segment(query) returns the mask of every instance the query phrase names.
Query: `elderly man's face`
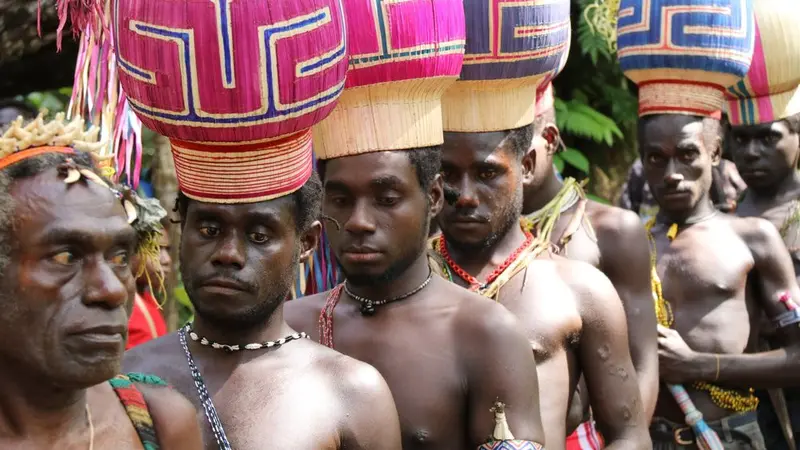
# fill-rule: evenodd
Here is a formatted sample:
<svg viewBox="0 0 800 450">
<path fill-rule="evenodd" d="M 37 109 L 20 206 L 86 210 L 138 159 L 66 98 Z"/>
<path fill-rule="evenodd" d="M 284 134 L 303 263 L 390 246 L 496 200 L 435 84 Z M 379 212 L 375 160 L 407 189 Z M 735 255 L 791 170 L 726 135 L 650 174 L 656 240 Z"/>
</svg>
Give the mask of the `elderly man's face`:
<svg viewBox="0 0 800 450">
<path fill-rule="evenodd" d="M 15 181 L 10 188 L 14 203 L 10 261 L 0 279 L 0 300 L 4 312 L 0 316 L 0 358 L 16 370 L 35 379 L 56 380 L 67 388 L 88 387 L 110 378 L 118 373 L 127 335 L 127 318 L 126 304 L 133 299 L 135 284 L 129 263 L 136 241 L 135 231 L 127 223 L 126 215 L 120 203 L 109 190 L 93 183 L 82 181 L 68 185 L 60 178 L 56 169 L 50 169 L 36 176 Z"/>
</svg>

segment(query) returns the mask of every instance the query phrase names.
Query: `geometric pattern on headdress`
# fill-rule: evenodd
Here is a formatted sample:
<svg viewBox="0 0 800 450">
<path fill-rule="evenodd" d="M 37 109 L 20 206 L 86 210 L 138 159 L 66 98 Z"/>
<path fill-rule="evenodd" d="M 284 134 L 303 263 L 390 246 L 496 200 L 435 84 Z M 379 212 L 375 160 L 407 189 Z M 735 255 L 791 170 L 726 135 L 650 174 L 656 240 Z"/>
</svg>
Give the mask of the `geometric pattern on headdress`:
<svg viewBox="0 0 800 450">
<path fill-rule="evenodd" d="M 537 87 L 553 78 L 564 66 L 569 49 L 571 33 L 569 0 L 534 1 L 516 0 L 465 0 L 467 32 L 466 52 L 460 79 L 445 94 L 443 101 L 444 127 L 446 131 L 467 132 L 501 131 L 531 124 L 535 117 L 535 97 Z"/>
<path fill-rule="evenodd" d="M 114 0 L 113 19 L 120 79 L 130 100 L 131 107 L 145 125 L 170 139 L 180 187 L 187 196 L 202 201 L 221 203 L 257 202 L 286 195 L 299 189 L 312 174 L 311 128 L 330 114 L 344 88 L 347 68 L 346 37 L 342 0 L 219 0 L 200 2 L 189 0 Z"/>
<path fill-rule="evenodd" d="M 349 68 L 345 90 L 337 106 L 329 117 L 314 127 L 315 152 L 318 158 L 327 159 L 378 151 L 411 149 L 441 144 L 443 140 L 441 98 L 445 90 L 454 83 L 461 70 L 465 44 L 464 6 L 461 0 L 422 0 L 408 1 L 382 0 L 344 0 L 348 34 Z"/>
<path fill-rule="evenodd" d="M 752 0 L 622 0 L 618 14 L 617 31 L 617 49 L 620 65 L 626 76 L 639 85 L 639 115 L 660 114 L 684 114 L 711 117 L 718 117 L 723 106 L 725 89 L 737 82 L 745 75 L 750 67 L 753 53 L 754 32 Z"/>
</svg>

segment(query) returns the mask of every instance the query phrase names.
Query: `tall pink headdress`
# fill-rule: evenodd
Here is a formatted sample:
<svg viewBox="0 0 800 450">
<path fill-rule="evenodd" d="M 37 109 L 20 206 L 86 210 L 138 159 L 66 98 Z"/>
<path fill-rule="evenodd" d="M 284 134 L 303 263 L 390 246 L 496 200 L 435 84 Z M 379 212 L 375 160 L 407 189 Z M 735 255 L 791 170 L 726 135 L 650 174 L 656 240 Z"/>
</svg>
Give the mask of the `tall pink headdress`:
<svg viewBox="0 0 800 450">
<path fill-rule="evenodd" d="M 115 38 L 120 79 L 130 100 L 131 108 L 148 127 L 170 138 L 180 188 L 187 196 L 204 202 L 241 203 L 264 201 L 294 192 L 308 180 L 314 170 L 310 128 L 332 112 L 344 87 L 347 68 L 346 33 L 341 0 L 124 0 L 114 0 L 112 28 Z"/>
<path fill-rule="evenodd" d="M 465 43 L 464 11 L 461 0 L 412 0 L 399 2 L 391 0 L 344 0 L 348 28 L 349 62 L 350 66 L 345 92 L 331 116 L 314 128 L 315 151 L 319 158 L 327 159 L 375 151 L 409 149 L 443 144 L 441 104 L 441 98 L 446 89 L 454 83 L 461 69 Z"/>
</svg>

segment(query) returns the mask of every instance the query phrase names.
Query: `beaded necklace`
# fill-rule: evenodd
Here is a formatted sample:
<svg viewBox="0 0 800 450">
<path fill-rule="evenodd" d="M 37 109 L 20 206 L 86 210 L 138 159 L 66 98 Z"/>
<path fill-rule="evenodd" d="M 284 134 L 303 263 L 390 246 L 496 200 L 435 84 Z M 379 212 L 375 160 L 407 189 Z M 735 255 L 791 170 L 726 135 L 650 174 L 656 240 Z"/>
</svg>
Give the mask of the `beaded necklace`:
<svg viewBox="0 0 800 450">
<path fill-rule="evenodd" d="M 192 324 L 188 323 L 185 327 L 185 329 L 191 339 L 201 345 L 211 347 L 215 349 L 222 350 L 230 353 L 243 350 L 256 350 L 274 348 L 279 347 L 294 340 L 309 338 L 305 332 L 296 333 L 274 341 L 268 341 L 260 343 L 253 343 L 241 345 L 237 344 L 233 345 L 223 344 L 218 343 L 197 335 L 193 329 Z"/>
<path fill-rule="evenodd" d="M 220 450 L 233 450 L 225 433 L 210 395 L 206 387 L 201 374 L 196 366 L 186 340 L 186 335 L 189 329 L 188 325 L 179 331 L 179 340 L 187 358 L 188 365 L 199 397 L 206 417 L 209 422 L 213 434 Z"/>
<path fill-rule="evenodd" d="M 343 282 L 344 291 L 361 305 L 360 310 L 362 315 L 366 316 L 370 316 L 374 315 L 376 311 L 376 307 L 405 299 L 419 292 L 427 286 L 432 279 L 433 274 L 431 270 L 424 282 L 416 288 L 404 294 L 394 297 L 375 301 L 355 294 L 349 290 L 347 281 Z"/>
<path fill-rule="evenodd" d="M 388 303 L 405 299 L 423 290 L 432 280 L 433 272 L 431 271 L 428 276 L 418 287 L 407 293 L 393 298 L 377 301 L 373 301 L 356 295 L 350 292 L 346 286 L 346 282 L 339 285 L 329 292 L 324 306 L 320 313 L 318 321 L 318 327 L 320 339 L 320 343 L 330 348 L 334 348 L 333 337 L 334 320 L 333 319 L 334 310 L 340 301 L 342 292 L 346 292 L 349 296 L 361 304 L 361 313 L 365 316 L 372 316 L 375 312 L 375 306 L 381 306 Z"/>
<path fill-rule="evenodd" d="M 534 240 L 534 236 L 529 230 L 523 230 L 526 237 L 525 241 L 500 265 L 489 275 L 483 284 L 475 277 L 469 274 L 454 261 L 447 250 L 446 242 L 443 236 L 439 236 L 435 248 L 438 253 L 442 256 L 450 269 L 463 280 L 469 283 L 469 291 L 478 292 L 485 290 L 489 286 L 513 263 L 519 258 L 523 251 L 530 247 Z"/>
<path fill-rule="evenodd" d="M 759 399 L 755 397 L 753 388 L 749 388 L 747 396 L 736 391 L 724 389 L 706 382 L 696 382 L 691 385 L 696 389 L 708 392 L 714 404 L 723 409 L 738 412 L 754 411 L 758 407 Z M 655 305 L 657 320 L 662 326 L 671 327 L 674 321 L 671 305 L 663 296 L 661 281 L 656 269 L 657 261 L 656 244 L 655 239 L 651 231 L 656 222 L 656 217 L 652 217 L 645 226 L 651 249 L 651 284 Z M 674 222 L 668 230 L 667 236 L 670 241 L 674 240 L 678 232 L 678 225 Z M 716 210 L 715 212 L 699 221 L 710 219 L 716 215 Z"/>
</svg>

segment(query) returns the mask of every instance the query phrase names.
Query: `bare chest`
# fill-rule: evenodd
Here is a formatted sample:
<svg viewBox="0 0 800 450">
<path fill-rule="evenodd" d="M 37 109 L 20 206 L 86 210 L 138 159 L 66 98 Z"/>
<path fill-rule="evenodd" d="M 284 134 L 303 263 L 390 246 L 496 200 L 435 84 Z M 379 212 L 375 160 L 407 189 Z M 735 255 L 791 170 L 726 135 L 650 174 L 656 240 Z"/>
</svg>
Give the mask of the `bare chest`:
<svg viewBox="0 0 800 450">
<path fill-rule="evenodd" d="M 196 361 L 204 386 L 210 394 L 211 402 L 203 402 L 193 376 L 185 360 L 179 368 L 172 371 L 168 381 L 194 404 L 202 433 L 206 450 L 219 450 L 219 445 L 211 425 L 211 414 L 206 410 L 212 403 L 228 441 L 236 450 L 258 450 L 266 448 L 290 448 L 316 450 L 339 449 L 337 419 L 347 414 L 335 392 L 323 377 L 316 376 L 313 370 L 304 371 L 253 363 L 239 365 L 232 369 L 226 368 L 217 369 L 200 361 Z"/>
<path fill-rule="evenodd" d="M 400 419 L 404 449 L 463 449 L 466 444 L 466 433 L 465 412 L 469 387 L 460 367 L 457 345 L 449 328 L 447 314 L 431 309 L 413 317 L 404 317 L 400 320 L 390 320 L 379 313 L 368 319 L 357 317 L 337 321 L 334 336 L 335 349 L 349 356 L 368 363 L 377 369 L 387 382 L 393 395 Z"/>
<path fill-rule="evenodd" d="M 674 319 L 673 326 L 694 350 L 738 352 L 743 351 L 748 340 L 750 325 L 750 311 L 745 294 L 748 276 L 753 267 L 753 259 L 748 247 L 735 233 L 724 227 L 706 227 L 696 226 L 683 231 L 671 242 L 665 236 L 657 237 L 657 270 L 661 281 L 663 296 L 668 303 Z"/>
</svg>

